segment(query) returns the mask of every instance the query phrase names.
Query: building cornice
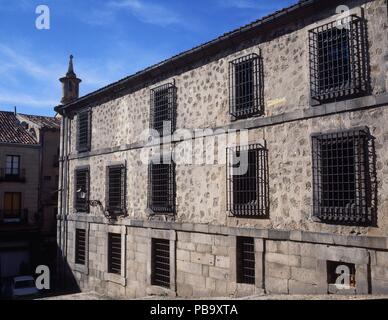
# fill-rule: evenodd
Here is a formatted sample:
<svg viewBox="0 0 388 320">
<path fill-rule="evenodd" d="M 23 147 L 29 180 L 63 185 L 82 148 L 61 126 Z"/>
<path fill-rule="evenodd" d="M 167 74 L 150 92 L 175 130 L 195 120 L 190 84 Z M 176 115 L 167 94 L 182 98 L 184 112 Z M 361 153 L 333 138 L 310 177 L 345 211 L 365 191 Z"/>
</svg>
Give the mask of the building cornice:
<svg viewBox="0 0 388 320">
<path fill-rule="evenodd" d="M 363 248 L 384 250 L 388 250 L 388 237 L 380 237 L 361 235 L 357 236 L 331 233 L 326 233 L 298 230 L 263 229 L 254 227 L 237 227 L 207 224 L 157 221 L 142 220 L 126 218 L 113 222 L 102 216 L 98 216 L 85 214 L 71 214 L 66 217 L 67 221 L 94 223 L 108 225 L 107 224 L 131 227 L 171 230 L 186 232 L 202 233 L 220 235 L 230 236 L 230 235 L 260 238 L 268 240 L 287 241 L 291 241 L 309 243 Z"/>
</svg>

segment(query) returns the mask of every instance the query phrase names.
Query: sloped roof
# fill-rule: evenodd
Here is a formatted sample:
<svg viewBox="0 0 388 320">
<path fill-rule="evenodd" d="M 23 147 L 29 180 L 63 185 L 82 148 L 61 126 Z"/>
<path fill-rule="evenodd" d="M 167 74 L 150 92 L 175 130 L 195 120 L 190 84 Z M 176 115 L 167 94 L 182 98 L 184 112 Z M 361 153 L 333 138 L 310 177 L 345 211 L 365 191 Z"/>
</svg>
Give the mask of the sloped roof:
<svg viewBox="0 0 388 320">
<path fill-rule="evenodd" d="M 41 128 L 58 129 L 60 129 L 60 119 L 53 117 L 41 116 L 35 115 L 17 114 L 20 116 L 27 119 L 32 122 L 33 122 Z"/>
<path fill-rule="evenodd" d="M 38 144 L 37 140 L 30 134 L 29 134 L 27 130 L 19 121 L 13 112 L 0 111 L 0 143 L 9 143 L 30 145 L 34 145 Z"/>
<path fill-rule="evenodd" d="M 102 98 L 111 93 L 116 93 L 125 88 L 134 87 L 142 83 L 148 82 L 155 77 L 162 75 L 176 68 L 193 64 L 197 58 L 202 58 L 209 55 L 213 55 L 224 48 L 238 43 L 243 39 L 251 38 L 258 31 L 265 26 L 277 25 L 275 24 L 283 19 L 295 19 L 296 14 L 303 14 L 309 10 L 309 13 L 318 12 L 324 7 L 342 2 L 339 0 L 295 0 L 296 3 L 259 19 L 251 23 L 230 32 L 226 33 L 215 39 L 181 53 L 161 62 L 120 80 L 88 94 L 65 105 L 59 105 L 54 109 L 59 113 L 68 108 L 76 108 Z"/>
</svg>

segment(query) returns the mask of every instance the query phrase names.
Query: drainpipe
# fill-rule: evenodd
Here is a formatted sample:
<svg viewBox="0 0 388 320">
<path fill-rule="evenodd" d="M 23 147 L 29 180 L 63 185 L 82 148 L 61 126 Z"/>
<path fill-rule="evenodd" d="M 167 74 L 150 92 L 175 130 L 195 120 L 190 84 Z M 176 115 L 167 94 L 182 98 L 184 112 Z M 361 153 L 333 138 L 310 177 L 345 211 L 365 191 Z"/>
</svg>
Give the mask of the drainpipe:
<svg viewBox="0 0 388 320">
<path fill-rule="evenodd" d="M 67 116 L 66 121 L 66 126 L 67 130 L 65 138 L 66 138 L 66 145 L 65 170 L 64 174 L 65 190 L 64 188 L 65 193 L 64 195 L 65 199 L 65 203 L 64 208 L 65 208 L 64 241 L 64 247 L 65 261 L 67 267 L 68 245 L 68 220 L 67 218 L 70 211 L 69 210 L 70 206 L 69 199 L 70 195 L 69 192 L 70 178 L 69 174 L 70 170 L 70 165 L 69 158 L 71 147 L 71 118 Z"/>
<path fill-rule="evenodd" d="M 64 109 L 61 122 L 60 153 L 59 165 L 60 165 L 59 172 L 60 170 L 59 189 L 59 195 L 58 199 L 59 203 L 58 210 L 59 218 L 58 237 L 58 261 L 57 265 L 60 288 L 65 288 L 66 274 L 66 245 L 66 209 L 67 187 L 67 153 L 68 119 Z"/>
</svg>

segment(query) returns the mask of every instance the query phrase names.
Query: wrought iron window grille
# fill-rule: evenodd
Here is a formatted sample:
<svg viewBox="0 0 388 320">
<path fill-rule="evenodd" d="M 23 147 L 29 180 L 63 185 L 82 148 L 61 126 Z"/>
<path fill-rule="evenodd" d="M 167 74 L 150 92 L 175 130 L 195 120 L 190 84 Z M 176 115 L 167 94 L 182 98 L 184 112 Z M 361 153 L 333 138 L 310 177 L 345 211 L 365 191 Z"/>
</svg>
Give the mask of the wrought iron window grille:
<svg viewBox="0 0 388 320">
<path fill-rule="evenodd" d="M 75 245 L 76 249 L 75 256 L 75 262 L 76 264 L 85 265 L 86 259 L 86 231 L 83 229 L 76 229 L 75 240 Z"/>
<path fill-rule="evenodd" d="M 75 197 L 75 208 L 77 212 L 86 213 L 90 211 L 89 203 L 90 191 L 90 175 L 89 168 L 75 169 L 75 188 L 76 192 Z"/>
<path fill-rule="evenodd" d="M 255 284 L 255 253 L 254 238 L 244 237 L 237 237 L 237 282 L 240 283 L 251 284 Z"/>
<path fill-rule="evenodd" d="M 91 143 L 91 111 L 89 110 L 87 111 L 83 111 L 79 113 L 78 112 L 77 121 L 77 151 L 82 152 L 90 151 Z"/>
<path fill-rule="evenodd" d="M 261 218 L 265 219 L 269 217 L 269 178 L 268 155 L 268 151 L 266 147 L 260 144 L 254 144 L 252 145 L 227 148 L 227 209 L 234 217 L 253 218 Z M 240 170 L 245 168 L 247 170 Z"/>
<path fill-rule="evenodd" d="M 112 233 L 108 233 L 108 272 L 114 274 L 121 274 L 121 265 L 122 253 L 121 238 L 121 234 Z"/>
<path fill-rule="evenodd" d="M 163 239 L 152 239 L 152 268 L 151 281 L 152 285 L 161 286 L 161 287 L 170 288 L 170 241 Z"/>
<path fill-rule="evenodd" d="M 175 214 L 176 207 L 175 203 L 176 193 L 175 170 L 175 162 L 164 164 L 166 163 L 155 164 L 157 163 L 150 163 L 148 169 L 148 207 L 153 214 Z"/>
<path fill-rule="evenodd" d="M 239 58 L 229 62 L 229 94 L 230 114 L 236 118 L 245 118 L 256 115 L 260 116 L 264 114 L 264 77 L 262 57 L 256 54 L 251 54 L 246 56 Z"/>
<path fill-rule="evenodd" d="M 107 167 L 106 204 L 105 208 L 106 216 L 110 218 L 114 218 L 120 215 L 126 215 L 126 165 L 115 165 Z"/>
<path fill-rule="evenodd" d="M 160 137 L 165 136 L 169 136 L 175 131 L 176 127 L 176 118 L 177 96 L 177 89 L 174 83 L 168 83 L 151 90 L 150 105 L 150 129 L 156 130 L 159 134 Z M 164 132 L 163 129 L 167 129 L 168 132 Z"/>
<path fill-rule="evenodd" d="M 373 225 L 377 224 L 376 217 L 377 191 L 376 158 L 374 140 L 367 127 L 343 131 L 312 135 L 313 186 L 313 216 L 322 222 L 338 224 L 359 225 Z"/>
<path fill-rule="evenodd" d="M 363 19 L 355 15 L 351 15 L 347 24 L 341 27 L 338 26 L 338 22 L 334 21 L 315 28 L 309 31 L 310 71 L 310 78 L 311 98 L 319 103 L 339 100 L 346 97 L 356 97 L 368 93 L 369 89 L 368 58 L 367 40 L 366 23 Z"/>
</svg>

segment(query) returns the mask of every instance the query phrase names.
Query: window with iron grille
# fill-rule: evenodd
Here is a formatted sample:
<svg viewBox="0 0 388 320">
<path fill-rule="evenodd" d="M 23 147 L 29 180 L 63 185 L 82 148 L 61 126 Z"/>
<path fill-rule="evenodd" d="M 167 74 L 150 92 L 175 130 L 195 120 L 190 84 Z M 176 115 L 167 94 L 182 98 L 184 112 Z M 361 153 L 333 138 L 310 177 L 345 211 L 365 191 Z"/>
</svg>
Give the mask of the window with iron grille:
<svg viewBox="0 0 388 320">
<path fill-rule="evenodd" d="M 111 214 L 125 214 L 126 212 L 125 208 L 126 188 L 126 167 L 123 165 L 116 166 L 111 166 L 107 168 L 107 189 L 106 200 L 107 198 L 106 210 Z"/>
<path fill-rule="evenodd" d="M 227 149 L 227 161 L 228 165 L 227 180 L 227 199 L 228 211 L 235 216 L 241 217 L 264 218 L 268 218 L 269 212 L 269 197 L 268 150 L 260 144 L 244 146 Z"/>
<path fill-rule="evenodd" d="M 252 54 L 247 56 L 239 58 L 229 63 L 229 83 L 230 105 L 230 114 L 237 118 L 244 118 L 255 115 L 264 115 L 264 86 L 262 61 L 261 57 L 256 54 Z"/>
<path fill-rule="evenodd" d="M 76 264 L 85 265 L 86 257 L 86 231 L 83 229 L 76 229 L 75 250 L 75 262 Z"/>
<path fill-rule="evenodd" d="M 151 101 L 150 124 L 150 128 L 158 131 L 160 136 L 164 136 L 163 127 L 166 122 L 170 122 L 169 126 L 171 126 L 171 130 L 170 134 L 175 131 L 176 105 L 176 98 L 177 98 L 175 85 L 173 83 L 169 83 L 151 90 Z"/>
<path fill-rule="evenodd" d="M 367 58 L 365 25 L 364 20 L 353 15 L 349 17 L 349 23 L 339 27 L 337 21 L 326 24 L 309 31 L 310 63 L 310 78 L 311 94 L 312 98 L 319 102 L 324 102 L 331 101 L 351 96 L 356 96 L 364 94 L 368 91 L 367 70 Z"/>
<path fill-rule="evenodd" d="M 121 256 L 122 252 L 121 247 L 121 234 L 112 233 L 108 233 L 108 272 L 110 273 L 117 274 L 121 275 Z"/>
<path fill-rule="evenodd" d="M 75 170 L 75 209 L 79 212 L 88 213 L 89 211 L 89 199 L 90 181 L 89 168 L 84 168 L 80 169 Z"/>
<path fill-rule="evenodd" d="M 152 239 L 152 285 L 161 286 L 161 287 L 170 288 L 170 241 L 162 239 Z"/>
<path fill-rule="evenodd" d="M 255 284 L 255 258 L 254 239 L 247 237 L 237 237 L 237 283 Z"/>
<path fill-rule="evenodd" d="M 77 150 L 81 152 L 89 151 L 90 150 L 91 140 L 91 112 L 89 111 L 83 111 L 78 114 L 77 127 Z"/>
<path fill-rule="evenodd" d="M 360 128 L 351 130 L 322 134 L 312 134 L 313 168 L 313 214 L 323 222 L 343 224 L 370 224 L 375 223 L 376 191 L 376 175 L 375 162 L 374 139 L 370 134 L 368 128 Z"/>
<path fill-rule="evenodd" d="M 153 212 L 162 214 L 164 213 L 168 214 L 175 213 L 175 166 L 173 163 L 169 164 L 155 164 L 151 163 L 149 166 L 149 185 L 148 206 Z"/>
</svg>

